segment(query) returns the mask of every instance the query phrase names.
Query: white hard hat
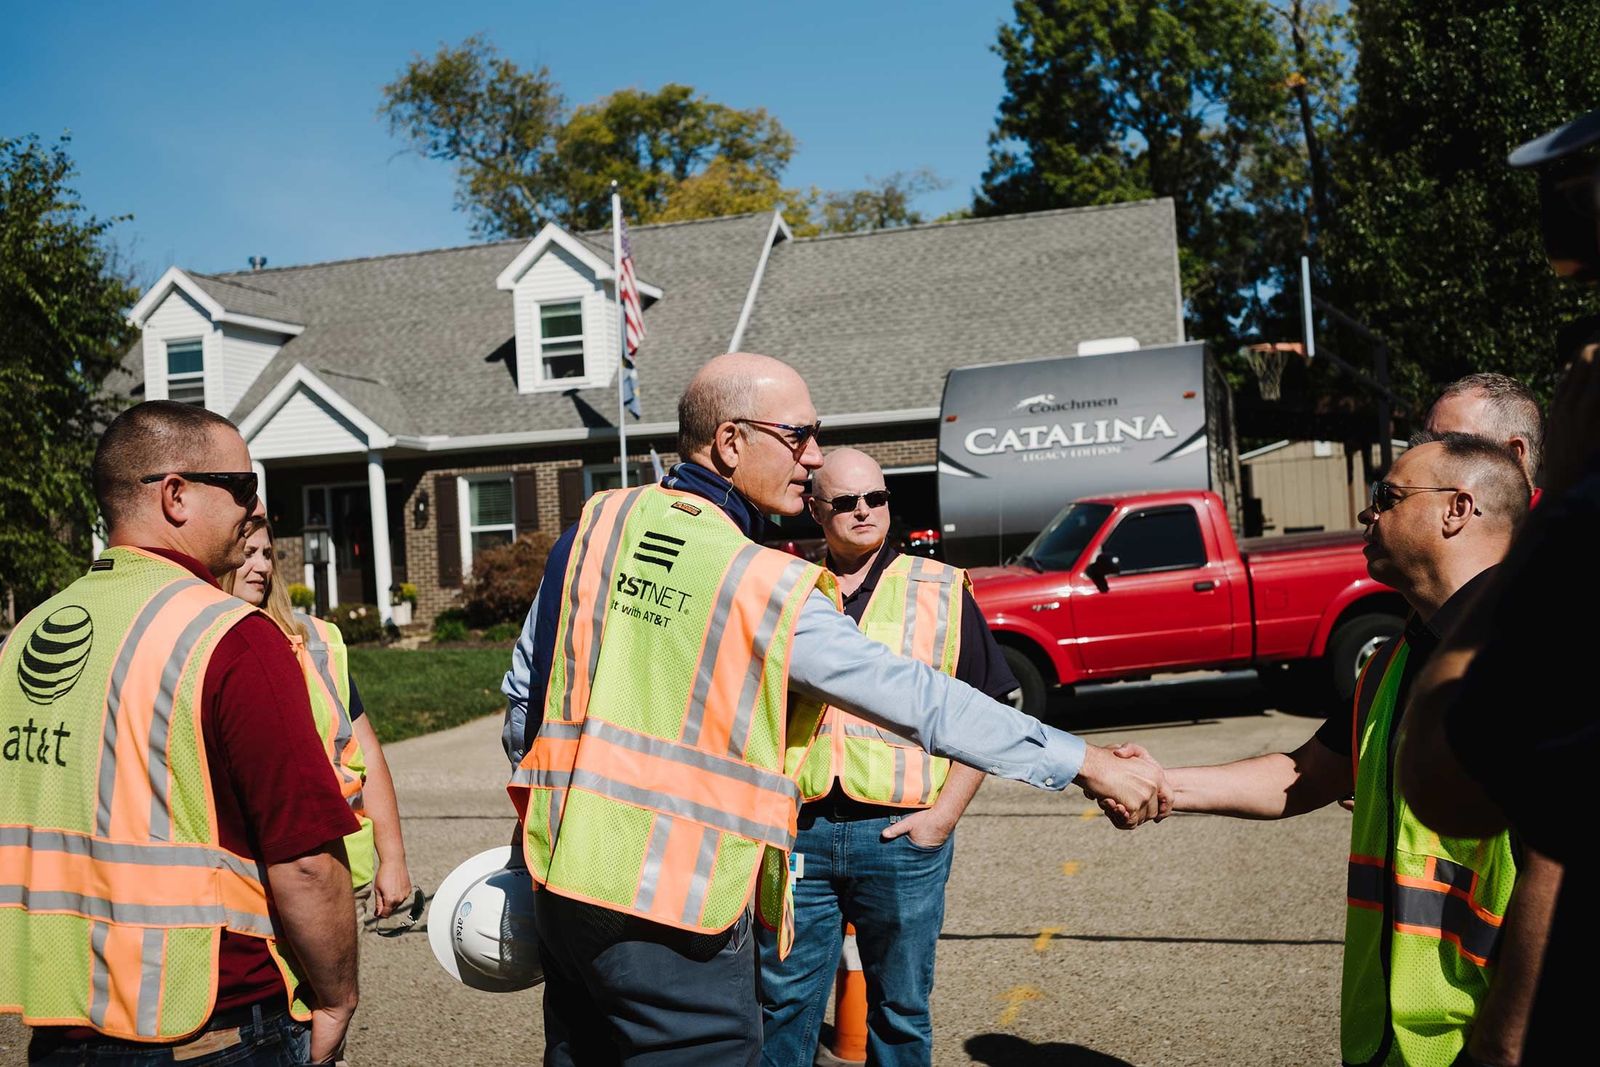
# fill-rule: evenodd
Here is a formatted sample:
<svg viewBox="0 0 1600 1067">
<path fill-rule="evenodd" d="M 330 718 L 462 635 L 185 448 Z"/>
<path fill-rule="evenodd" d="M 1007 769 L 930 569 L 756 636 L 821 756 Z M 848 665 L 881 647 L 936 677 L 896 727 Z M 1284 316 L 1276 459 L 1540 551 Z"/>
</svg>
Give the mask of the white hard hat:
<svg viewBox="0 0 1600 1067">
<path fill-rule="evenodd" d="M 544 981 L 534 925 L 535 890 L 527 870 L 507 867 L 513 852 L 509 845 L 479 853 L 453 870 L 444 880 L 435 895 L 428 923 L 429 943 L 439 963 L 450 975 L 471 988 L 494 992 L 510 992 L 526 989 Z"/>
</svg>

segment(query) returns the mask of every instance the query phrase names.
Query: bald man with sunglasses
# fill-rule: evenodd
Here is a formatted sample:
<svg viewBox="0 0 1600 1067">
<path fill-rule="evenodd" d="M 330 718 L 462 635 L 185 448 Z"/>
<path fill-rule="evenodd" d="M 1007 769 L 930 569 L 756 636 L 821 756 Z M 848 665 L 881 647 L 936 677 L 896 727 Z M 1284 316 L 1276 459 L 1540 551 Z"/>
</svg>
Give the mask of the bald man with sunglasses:
<svg viewBox="0 0 1600 1067">
<path fill-rule="evenodd" d="M 1452 623 L 1468 612 L 1529 511 L 1529 485 L 1516 455 L 1495 440 L 1453 433 L 1420 435 L 1373 490 L 1370 505 L 1361 513 L 1369 575 L 1399 591 L 1413 610 L 1403 635 L 1376 651 L 1361 675 L 1353 702 L 1294 752 L 1262 755 L 1223 765 L 1167 769 L 1171 811 L 1276 820 L 1313 811 L 1355 794 L 1340 1025 L 1343 1062 L 1448 1067 L 1460 1055 L 1487 996 L 1516 867 L 1506 837 L 1444 843 L 1417 824 L 1395 791 L 1395 741 L 1412 686 Z M 1140 746 L 1128 745 L 1118 752 L 1149 758 Z M 1116 822 L 1118 806 L 1103 799 L 1101 805 Z"/>
</svg>

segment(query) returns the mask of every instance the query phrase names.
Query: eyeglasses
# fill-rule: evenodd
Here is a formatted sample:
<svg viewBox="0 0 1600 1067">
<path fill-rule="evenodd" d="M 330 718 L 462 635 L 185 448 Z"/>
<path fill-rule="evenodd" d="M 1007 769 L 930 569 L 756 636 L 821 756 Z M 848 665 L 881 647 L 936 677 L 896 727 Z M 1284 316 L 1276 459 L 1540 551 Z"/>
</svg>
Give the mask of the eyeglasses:
<svg viewBox="0 0 1600 1067">
<path fill-rule="evenodd" d="M 1418 493 L 1447 492 L 1461 492 L 1460 487 L 1435 487 L 1400 485 L 1384 481 L 1378 481 L 1371 484 L 1370 506 L 1374 512 L 1381 513 L 1391 510 L 1410 495 Z M 1472 514 L 1482 516 L 1481 510 L 1475 506 Z"/>
<path fill-rule="evenodd" d="M 785 442 L 795 454 L 799 454 L 810 441 L 819 439 L 822 424 L 820 420 L 808 425 L 803 426 L 745 418 L 737 418 L 729 421 L 749 424 L 783 432 L 773 434 Z M 792 435 L 792 439 L 785 434 Z"/>
<path fill-rule="evenodd" d="M 233 472 L 170 471 L 150 474 L 139 478 L 140 484 L 151 484 L 159 482 L 168 477 L 179 477 L 189 481 L 222 488 L 230 493 L 235 503 L 241 507 L 249 507 L 256 498 L 258 489 L 258 475 L 253 471 Z"/>
<path fill-rule="evenodd" d="M 867 507 L 875 509 L 885 506 L 889 502 L 890 492 L 886 489 L 857 494 L 848 494 L 837 496 L 825 501 L 833 511 L 842 513 L 856 510 L 857 500 L 865 500 Z"/>
</svg>

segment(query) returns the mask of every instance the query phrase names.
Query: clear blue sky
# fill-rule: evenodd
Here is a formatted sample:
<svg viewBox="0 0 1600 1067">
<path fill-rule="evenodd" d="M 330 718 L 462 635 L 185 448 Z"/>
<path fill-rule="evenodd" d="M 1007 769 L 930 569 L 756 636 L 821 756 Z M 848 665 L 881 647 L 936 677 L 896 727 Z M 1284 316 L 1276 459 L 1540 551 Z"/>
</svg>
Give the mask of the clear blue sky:
<svg viewBox="0 0 1600 1067">
<path fill-rule="evenodd" d="M 243 269 L 250 254 L 266 255 L 274 266 L 469 243 L 467 215 L 454 209 L 454 175 L 449 165 L 408 154 L 375 115 L 380 90 L 410 58 L 481 31 L 520 66 L 547 65 L 571 103 L 585 103 L 624 86 L 652 89 L 670 80 L 690 84 L 714 100 L 738 107 L 766 107 L 799 139 L 799 150 L 784 179 L 789 185 L 846 188 L 897 170 L 930 166 L 951 184 L 917 204 L 931 216 L 966 204 L 986 162 L 986 141 L 1002 91 L 999 59 L 989 49 L 1011 6 L 1003 0 L 814 0 L 807 4 L 681 0 L 677 3 L 423 2 L 130 3 L 73 0 L 9 7 L 0 48 L 0 136 L 71 134 L 83 201 L 95 215 L 134 215 L 113 232 L 146 283 L 174 262 L 206 272 Z"/>
</svg>

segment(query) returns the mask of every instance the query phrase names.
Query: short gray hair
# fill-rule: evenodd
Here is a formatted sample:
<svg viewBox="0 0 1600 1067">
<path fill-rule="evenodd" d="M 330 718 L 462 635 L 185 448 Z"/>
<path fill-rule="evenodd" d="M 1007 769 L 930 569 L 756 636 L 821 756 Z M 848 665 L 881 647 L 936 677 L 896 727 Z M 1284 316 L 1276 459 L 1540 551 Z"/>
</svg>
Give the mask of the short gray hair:
<svg viewBox="0 0 1600 1067">
<path fill-rule="evenodd" d="M 1442 445 L 1451 477 L 1462 483 L 1461 488 L 1471 487 L 1480 508 L 1486 517 L 1507 522 L 1512 530 L 1520 525 L 1530 509 L 1531 491 L 1524 471 L 1515 454 L 1505 443 L 1475 434 L 1422 432 L 1412 436 L 1412 447 L 1436 442 Z"/>
<path fill-rule="evenodd" d="M 1545 426 L 1542 408 L 1530 390 L 1518 380 L 1503 374 L 1484 372 L 1467 375 L 1447 385 L 1433 403 L 1463 395 L 1475 395 L 1484 397 L 1494 423 L 1492 433 L 1504 443 L 1515 437 L 1522 437 L 1528 445 L 1527 461 L 1529 470 L 1536 475 L 1541 468 Z"/>
<path fill-rule="evenodd" d="M 756 398 L 758 382 L 750 376 L 741 374 L 727 374 L 695 378 L 680 397 L 678 408 L 679 435 L 678 452 L 685 459 L 711 446 L 720 423 L 751 416 Z"/>
</svg>

